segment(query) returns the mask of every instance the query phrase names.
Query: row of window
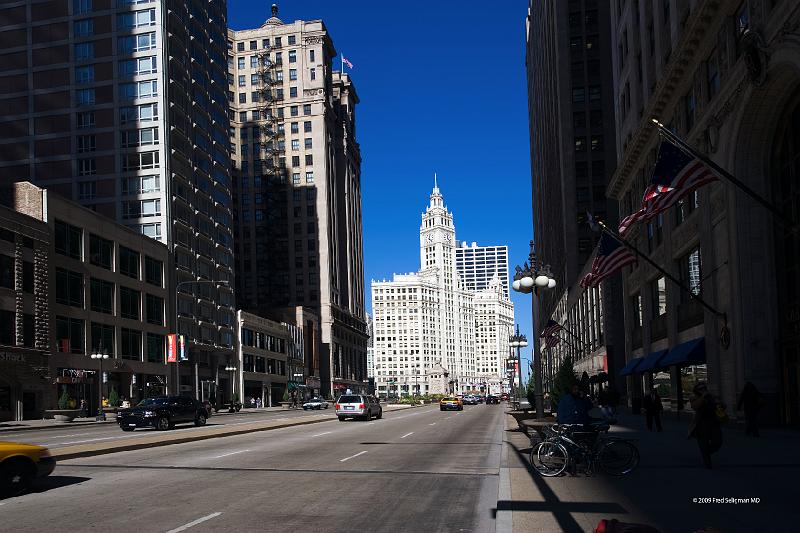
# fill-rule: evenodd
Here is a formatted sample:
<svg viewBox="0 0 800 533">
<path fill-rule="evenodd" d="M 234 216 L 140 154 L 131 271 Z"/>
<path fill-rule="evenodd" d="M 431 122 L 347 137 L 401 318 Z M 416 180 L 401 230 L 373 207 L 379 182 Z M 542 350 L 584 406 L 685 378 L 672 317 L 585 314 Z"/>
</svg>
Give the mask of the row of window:
<svg viewBox="0 0 800 533">
<path fill-rule="evenodd" d="M 101 351 L 113 357 L 117 356 L 123 359 L 149 362 L 154 363 L 165 363 L 165 336 L 122 327 L 119 328 L 119 346 L 115 343 L 116 330 L 114 326 L 91 321 L 89 334 L 90 344 L 87 348 L 85 343 L 86 333 L 85 320 L 61 316 L 55 316 L 57 350 L 62 353 L 85 354 L 88 348 L 90 353 Z"/>
<path fill-rule="evenodd" d="M 241 341 L 242 345 L 272 351 L 272 352 L 285 354 L 287 349 L 286 340 L 269 334 L 256 331 L 246 328 L 242 328 L 241 333 Z"/>
<path fill-rule="evenodd" d="M 243 371 L 263 373 L 281 376 L 286 376 L 286 362 L 281 360 L 277 360 L 270 358 L 261 357 L 250 354 L 243 354 Z"/>
<path fill-rule="evenodd" d="M 272 42 L 268 37 L 261 40 L 261 48 L 265 49 L 270 48 L 271 41 L 275 47 L 279 48 L 283 46 L 282 36 L 276 36 Z M 249 40 L 249 50 L 258 50 L 258 40 Z M 236 42 L 236 50 L 240 52 L 245 51 L 245 41 Z M 287 44 L 291 46 L 296 44 L 296 35 L 289 35 L 287 38 Z M 227 50 L 233 50 L 233 42 L 228 40 Z M 310 58 L 313 62 L 314 58 L 313 50 L 311 50 Z"/>
</svg>

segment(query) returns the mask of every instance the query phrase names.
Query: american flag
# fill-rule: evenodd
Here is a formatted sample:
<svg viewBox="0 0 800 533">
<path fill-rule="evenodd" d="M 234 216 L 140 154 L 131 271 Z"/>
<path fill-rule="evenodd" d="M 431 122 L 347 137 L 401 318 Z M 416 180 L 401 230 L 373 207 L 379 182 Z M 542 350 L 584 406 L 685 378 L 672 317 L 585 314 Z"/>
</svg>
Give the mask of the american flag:
<svg viewBox="0 0 800 533">
<path fill-rule="evenodd" d="M 620 235 L 624 235 L 633 224 L 641 220 L 648 220 L 671 207 L 681 198 L 690 192 L 707 184 L 718 180 L 717 175 L 704 163 L 699 159 L 687 153 L 667 139 L 662 139 L 659 149 L 659 154 L 650 184 L 644 192 L 641 208 L 621 221 L 619 228 Z"/>
<path fill-rule="evenodd" d="M 342 64 L 347 66 L 348 68 L 352 69 L 354 68 L 352 63 L 346 58 L 342 55 L 341 60 L 342 58 Z"/>
<path fill-rule="evenodd" d="M 551 348 L 555 346 L 560 343 L 561 338 L 556 335 L 551 335 L 553 336 L 549 336 L 545 339 L 545 343 L 546 347 Z"/>
<path fill-rule="evenodd" d="M 595 287 L 606 278 L 614 274 L 626 265 L 636 262 L 635 256 L 628 248 L 606 233 L 603 233 L 600 240 L 597 254 L 592 264 L 591 271 L 581 279 L 580 284 L 583 288 Z"/>
<path fill-rule="evenodd" d="M 541 333 L 540 338 L 549 337 L 553 335 L 559 331 L 565 329 L 559 324 L 552 319 L 548 321 L 547 325 Z"/>
</svg>

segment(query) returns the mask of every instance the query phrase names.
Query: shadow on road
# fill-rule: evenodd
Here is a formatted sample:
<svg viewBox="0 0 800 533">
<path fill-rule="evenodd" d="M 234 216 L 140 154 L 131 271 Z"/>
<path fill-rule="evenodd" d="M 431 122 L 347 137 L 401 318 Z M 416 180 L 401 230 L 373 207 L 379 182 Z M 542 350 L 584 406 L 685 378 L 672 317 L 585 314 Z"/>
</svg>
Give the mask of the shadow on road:
<svg viewBox="0 0 800 533">
<path fill-rule="evenodd" d="M 51 475 L 44 478 L 39 479 L 35 481 L 28 493 L 41 493 L 56 489 L 81 483 L 92 479 L 87 477 Z"/>
</svg>

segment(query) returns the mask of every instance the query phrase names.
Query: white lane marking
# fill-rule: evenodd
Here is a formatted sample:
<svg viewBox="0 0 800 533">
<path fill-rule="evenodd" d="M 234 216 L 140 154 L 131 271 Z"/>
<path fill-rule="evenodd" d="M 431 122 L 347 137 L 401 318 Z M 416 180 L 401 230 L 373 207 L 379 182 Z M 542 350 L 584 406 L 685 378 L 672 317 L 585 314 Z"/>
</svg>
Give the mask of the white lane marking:
<svg viewBox="0 0 800 533">
<path fill-rule="evenodd" d="M 319 433 L 319 434 L 312 435 L 312 437 L 317 437 L 332 433 L 332 431 L 328 431 L 328 432 Z"/>
<path fill-rule="evenodd" d="M 402 439 L 403 439 L 413 434 L 415 432 L 410 432 L 400 437 Z"/>
<path fill-rule="evenodd" d="M 220 458 L 229 456 L 241 453 L 249 452 L 251 450 L 240 450 L 238 451 L 232 452 L 216 456 L 213 458 Z"/>
<path fill-rule="evenodd" d="M 177 528 L 168 531 L 167 533 L 178 533 L 206 521 L 216 517 L 222 514 L 221 512 L 216 512 L 200 518 Z"/>
<path fill-rule="evenodd" d="M 431 426 L 436 425 L 436 422 L 432 423 L 428 424 Z"/>
<path fill-rule="evenodd" d="M 85 443 L 98 441 L 119 439 L 128 437 L 127 435 L 125 436 L 117 436 L 98 438 L 67 442 L 55 443 L 58 445 L 65 445 Z"/>
<path fill-rule="evenodd" d="M 368 452 L 368 451 L 364 450 L 366 451 L 362 451 L 354 455 L 340 460 L 340 462 L 344 462 L 349 460 L 350 459 L 357 457 L 364 454 Z"/>
</svg>

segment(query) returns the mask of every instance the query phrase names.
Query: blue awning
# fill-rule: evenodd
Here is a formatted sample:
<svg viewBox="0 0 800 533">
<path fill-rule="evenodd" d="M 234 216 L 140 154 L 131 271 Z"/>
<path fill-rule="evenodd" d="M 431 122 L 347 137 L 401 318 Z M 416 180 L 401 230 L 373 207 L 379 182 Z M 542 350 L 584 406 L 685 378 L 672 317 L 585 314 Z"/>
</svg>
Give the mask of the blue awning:
<svg viewBox="0 0 800 533">
<path fill-rule="evenodd" d="M 667 355 L 661 361 L 661 366 L 683 366 L 699 364 L 704 364 L 706 361 L 706 356 L 704 338 L 702 337 L 682 343 L 671 349 Z"/>
<path fill-rule="evenodd" d="M 644 357 L 639 357 L 631 360 L 625 365 L 619 373 L 620 376 L 625 376 L 633 374 L 636 368 L 644 359 Z"/>
<path fill-rule="evenodd" d="M 667 352 L 667 350 L 661 350 L 659 351 L 652 352 L 646 356 L 641 364 L 636 369 L 636 373 L 642 373 L 648 371 L 660 369 L 666 367 L 661 360 Z"/>
</svg>

